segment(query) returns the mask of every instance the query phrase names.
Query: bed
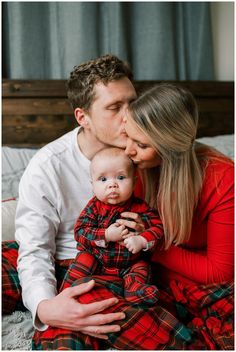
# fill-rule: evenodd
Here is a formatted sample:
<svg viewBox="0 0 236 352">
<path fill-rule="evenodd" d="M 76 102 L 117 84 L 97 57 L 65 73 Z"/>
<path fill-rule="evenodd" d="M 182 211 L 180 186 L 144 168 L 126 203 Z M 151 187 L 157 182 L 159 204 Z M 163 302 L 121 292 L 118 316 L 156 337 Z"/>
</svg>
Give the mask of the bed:
<svg viewBox="0 0 236 352">
<path fill-rule="evenodd" d="M 24 81 L 18 80 L 3 80 L 2 131 L 2 139 L 3 143 L 2 152 L 2 241 L 14 239 L 14 218 L 18 194 L 18 185 L 21 177 L 29 161 L 40 147 L 70 130 L 76 126 L 71 109 L 66 98 L 65 87 L 65 81 L 61 80 Z M 199 141 L 214 147 L 233 159 L 234 155 L 234 89 L 233 82 L 186 82 L 179 82 L 190 89 L 196 97 L 199 106 L 200 118 L 198 136 Z M 9 315 L 2 316 L 2 345 L 1 350 L 31 350 L 31 339 L 33 332 L 31 316 L 28 311 L 22 312 L 17 311 Z M 153 81 L 146 82 L 134 82 L 138 92 L 157 83 Z"/>
</svg>

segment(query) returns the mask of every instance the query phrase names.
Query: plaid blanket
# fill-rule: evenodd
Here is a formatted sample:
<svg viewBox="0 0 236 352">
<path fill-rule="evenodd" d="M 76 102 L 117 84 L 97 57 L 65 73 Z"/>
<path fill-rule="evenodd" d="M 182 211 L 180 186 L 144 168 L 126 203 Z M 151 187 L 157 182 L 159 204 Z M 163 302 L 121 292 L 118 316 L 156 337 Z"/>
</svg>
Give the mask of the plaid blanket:
<svg viewBox="0 0 236 352">
<path fill-rule="evenodd" d="M 125 319 L 119 322 L 122 331 L 109 334 L 108 342 L 101 341 L 77 332 L 50 327 L 44 332 L 36 331 L 33 340 L 33 349 L 54 350 L 66 349 L 73 350 L 102 350 L 111 347 L 120 350 L 234 350 L 233 303 L 233 283 L 214 284 L 205 286 L 188 285 L 172 281 L 169 290 L 159 288 L 161 293 L 159 304 L 149 307 L 144 304 L 132 304 L 124 300 L 122 296 L 122 279 L 102 276 L 94 276 L 96 283 L 95 289 L 78 297 L 79 302 L 84 303 L 92 302 L 115 296 L 119 297 L 120 301 L 117 305 L 106 310 L 110 312 L 124 311 L 126 315 Z M 73 285 L 85 282 L 88 278 L 76 280 Z"/>
</svg>

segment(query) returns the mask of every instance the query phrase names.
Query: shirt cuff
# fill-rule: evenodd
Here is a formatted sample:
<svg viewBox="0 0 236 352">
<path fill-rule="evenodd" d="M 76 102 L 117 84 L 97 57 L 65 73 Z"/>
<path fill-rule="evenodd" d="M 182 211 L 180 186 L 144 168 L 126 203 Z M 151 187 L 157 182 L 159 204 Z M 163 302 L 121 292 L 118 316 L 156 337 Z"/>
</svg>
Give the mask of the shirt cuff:
<svg viewBox="0 0 236 352">
<path fill-rule="evenodd" d="M 149 241 L 151 242 L 147 242 L 146 246 L 147 247 L 143 249 L 143 251 L 147 251 L 154 247 L 155 245 L 155 241 Z"/>
<path fill-rule="evenodd" d="M 49 286 L 45 291 L 45 288 L 39 287 L 33 289 L 33 291 L 31 287 L 31 292 L 27 295 L 29 299 L 25 299 L 26 303 L 24 301 L 24 304 L 30 311 L 32 315 L 33 323 L 34 328 L 40 331 L 45 331 L 48 327 L 49 326 L 45 324 L 40 321 L 37 315 L 37 311 L 38 305 L 41 301 L 50 299 L 56 296 L 58 294 L 53 286 Z"/>
</svg>

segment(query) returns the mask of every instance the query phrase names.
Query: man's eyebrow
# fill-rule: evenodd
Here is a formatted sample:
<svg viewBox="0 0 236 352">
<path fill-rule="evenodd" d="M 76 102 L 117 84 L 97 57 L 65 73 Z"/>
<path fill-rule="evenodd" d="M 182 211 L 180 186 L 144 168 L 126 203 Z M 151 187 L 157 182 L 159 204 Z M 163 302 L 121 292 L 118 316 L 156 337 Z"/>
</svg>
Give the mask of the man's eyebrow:
<svg viewBox="0 0 236 352">
<path fill-rule="evenodd" d="M 122 101 L 118 100 L 119 101 L 114 101 L 107 104 L 106 107 L 110 107 L 110 106 L 122 104 Z"/>
</svg>

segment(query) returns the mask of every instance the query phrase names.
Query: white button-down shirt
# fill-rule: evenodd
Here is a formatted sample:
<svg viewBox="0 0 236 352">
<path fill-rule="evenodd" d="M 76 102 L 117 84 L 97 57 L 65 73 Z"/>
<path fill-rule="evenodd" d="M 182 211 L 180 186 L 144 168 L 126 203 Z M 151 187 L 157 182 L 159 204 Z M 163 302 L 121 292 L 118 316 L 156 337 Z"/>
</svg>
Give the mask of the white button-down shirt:
<svg viewBox="0 0 236 352">
<path fill-rule="evenodd" d="M 43 330 L 47 327 L 40 323 L 36 316 L 37 305 L 43 300 L 52 298 L 57 294 L 54 264 L 54 258 L 61 259 L 74 258 L 76 254 L 76 243 L 74 239 L 73 227 L 80 213 L 92 195 L 89 168 L 90 162 L 81 152 L 78 146 L 77 139 L 79 128 L 77 128 L 39 150 L 31 160 L 21 180 L 19 188 L 19 200 L 16 215 L 16 239 L 19 244 L 18 272 L 22 289 L 22 295 L 24 304 L 32 313 L 34 324 L 37 329 Z"/>
</svg>

